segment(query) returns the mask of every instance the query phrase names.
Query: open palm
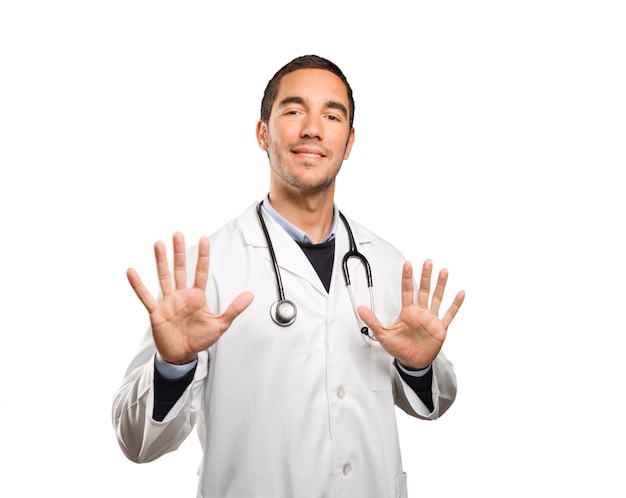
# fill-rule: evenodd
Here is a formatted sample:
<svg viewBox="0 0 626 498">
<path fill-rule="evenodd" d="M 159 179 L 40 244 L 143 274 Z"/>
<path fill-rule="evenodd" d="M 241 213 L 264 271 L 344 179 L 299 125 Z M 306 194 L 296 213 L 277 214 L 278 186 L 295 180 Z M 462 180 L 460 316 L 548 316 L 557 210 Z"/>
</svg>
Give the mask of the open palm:
<svg viewBox="0 0 626 498">
<path fill-rule="evenodd" d="M 450 307 L 441 319 L 438 315 L 448 277 L 448 272 L 445 268 L 440 271 L 435 289 L 433 293 L 432 300 L 429 305 L 432 265 L 432 261 L 426 260 L 423 265 L 418 295 L 416 304 L 414 300 L 413 272 L 411 263 L 405 262 L 402 274 L 402 308 L 396 321 L 390 327 L 384 327 L 372 311 L 362 305 L 358 310 L 362 320 L 371 329 L 383 348 L 406 368 L 416 370 L 426 368 L 435 358 L 439 352 L 446 337 L 448 328 L 463 302 L 465 295 L 464 291 L 459 291 Z"/>
<path fill-rule="evenodd" d="M 165 245 L 161 242 L 155 243 L 154 249 L 157 269 L 162 296 L 160 300 L 155 299 L 147 289 L 134 269 L 128 269 L 127 276 L 130 284 L 138 297 L 149 313 L 153 337 L 157 350 L 165 361 L 175 364 L 184 364 L 192 361 L 199 352 L 213 345 L 230 326 L 233 320 L 248 307 L 253 298 L 251 292 L 243 292 L 234 299 L 221 315 L 216 315 L 209 310 L 206 301 L 206 287 L 208 279 L 210 244 L 206 237 L 201 237 L 198 248 L 198 256 L 193 287 L 187 287 L 186 280 L 187 274 L 184 236 L 178 232 L 173 235 L 174 258 L 173 262 L 174 286 L 166 255 Z"/>
</svg>

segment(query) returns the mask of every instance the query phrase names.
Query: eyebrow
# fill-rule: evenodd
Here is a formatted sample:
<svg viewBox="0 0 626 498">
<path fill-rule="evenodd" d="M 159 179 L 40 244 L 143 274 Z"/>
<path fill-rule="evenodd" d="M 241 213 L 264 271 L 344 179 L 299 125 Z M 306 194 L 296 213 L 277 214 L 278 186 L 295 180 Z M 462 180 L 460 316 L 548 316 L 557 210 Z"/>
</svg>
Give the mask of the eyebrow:
<svg viewBox="0 0 626 498">
<path fill-rule="evenodd" d="M 297 96 L 292 96 L 282 99 L 279 103 L 279 107 L 283 107 L 290 104 L 298 104 L 305 105 L 305 99 L 301 97 Z M 328 108 L 337 110 L 341 112 L 345 116 L 343 117 L 348 117 L 348 112 L 346 107 L 341 102 L 331 101 L 326 102 L 325 107 Z"/>
</svg>

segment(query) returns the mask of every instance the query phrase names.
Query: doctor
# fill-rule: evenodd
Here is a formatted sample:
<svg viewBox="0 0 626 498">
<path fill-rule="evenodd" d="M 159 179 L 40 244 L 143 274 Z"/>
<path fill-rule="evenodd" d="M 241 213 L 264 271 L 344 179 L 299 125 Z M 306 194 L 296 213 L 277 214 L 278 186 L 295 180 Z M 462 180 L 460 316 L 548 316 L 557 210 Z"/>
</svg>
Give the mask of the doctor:
<svg viewBox="0 0 626 498">
<path fill-rule="evenodd" d="M 173 235 L 173 261 L 170 269 L 163 242 L 154 246 L 161 296 L 154 298 L 133 269 L 128 270 L 128 280 L 149 314 L 151 325 L 113 400 L 113 424 L 123 453 L 134 462 L 147 462 L 175 449 L 196 428 L 204 452 L 199 474 L 198 498 L 284 497 L 406 498 L 407 478 L 402 466 L 393 404 L 420 419 L 434 419 L 446 412 L 456 396 L 456 383 L 453 368 L 441 351 L 449 326 L 464 300 L 461 290 L 445 313 L 440 310 L 447 278 L 446 269 L 431 284 L 432 264 L 428 259 L 422 266 L 418 289 L 414 287 L 413 268 L 395 248 L 350 218 L 344 223 L 334 202 L 335 180 L 355 141 L 353 92 L 341 70 L 331 62 L 313 55 L 292 60 L 275 74 L 266 87 L 256 134 L 260 148 L 268 153 L 270 169 L 269 194 L 209 238 L 188 249 L 180 232 Z M 361 258 L 347 260 L 349 288 L 342 274 L 342 258 L 351 249 L 351 232 Z M 278 288 L 285 297 L 289 324 L 276 320 Z M 371 289 L 365 271 L 366 260 L 371 268 Z"/>
</svg>

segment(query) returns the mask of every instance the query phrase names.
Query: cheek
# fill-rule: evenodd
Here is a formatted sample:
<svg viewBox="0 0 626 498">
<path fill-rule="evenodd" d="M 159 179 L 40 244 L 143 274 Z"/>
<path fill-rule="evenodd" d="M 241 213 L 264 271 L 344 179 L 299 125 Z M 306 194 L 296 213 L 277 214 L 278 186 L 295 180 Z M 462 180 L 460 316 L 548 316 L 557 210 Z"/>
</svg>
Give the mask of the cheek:
<svg viewBox="0 0 626 498">
<path fill-rule="evenodd" d="M 351 150 L 351 148 L 350 144 L 347 144 L 345 148 L 344 155 L 343 154 L 343 159 L 346 160 L 349 158 Z"/>
<path fill-rule="evenodd" d="M 352 133 L 347 139 L 345 143 L 344 150 L 344 160 L 346 160 L 349 158 L 354 139 Z"/>
<path fill-rule="evenodd" d="M 266 152 L 272 164 L 281 164 L 284 162 L 286 154 L 288 154 L 280 144 L 281 143 L 276 141 L 277 140 L 269 138 L 267 143 Z"/>
</svg>

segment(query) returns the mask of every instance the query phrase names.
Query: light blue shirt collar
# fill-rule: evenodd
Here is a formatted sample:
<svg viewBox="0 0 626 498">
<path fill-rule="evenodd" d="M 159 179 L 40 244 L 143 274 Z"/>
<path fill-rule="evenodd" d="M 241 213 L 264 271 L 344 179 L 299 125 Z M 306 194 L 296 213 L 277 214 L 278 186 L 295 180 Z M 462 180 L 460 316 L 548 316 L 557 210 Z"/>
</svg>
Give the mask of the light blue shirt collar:
<svg viewBox="0 0 626 498">
<path fill-rule="evenodd" d="M 272 206 L 269 200 L 269 194 L 266 196 L 262 205 L 262 209 L 297 242 L 309 244 L 313 244 L 312 239 L 303 231 L 291 223 L 278 213 Z M 325 239 L 320 242 L 322 243 L 327 242 L 335 238 L 336 233 L 339 220 L 338 209 L 334 203 L 333 205 L 333 219 L 330 232 Z"/>
</svg>

